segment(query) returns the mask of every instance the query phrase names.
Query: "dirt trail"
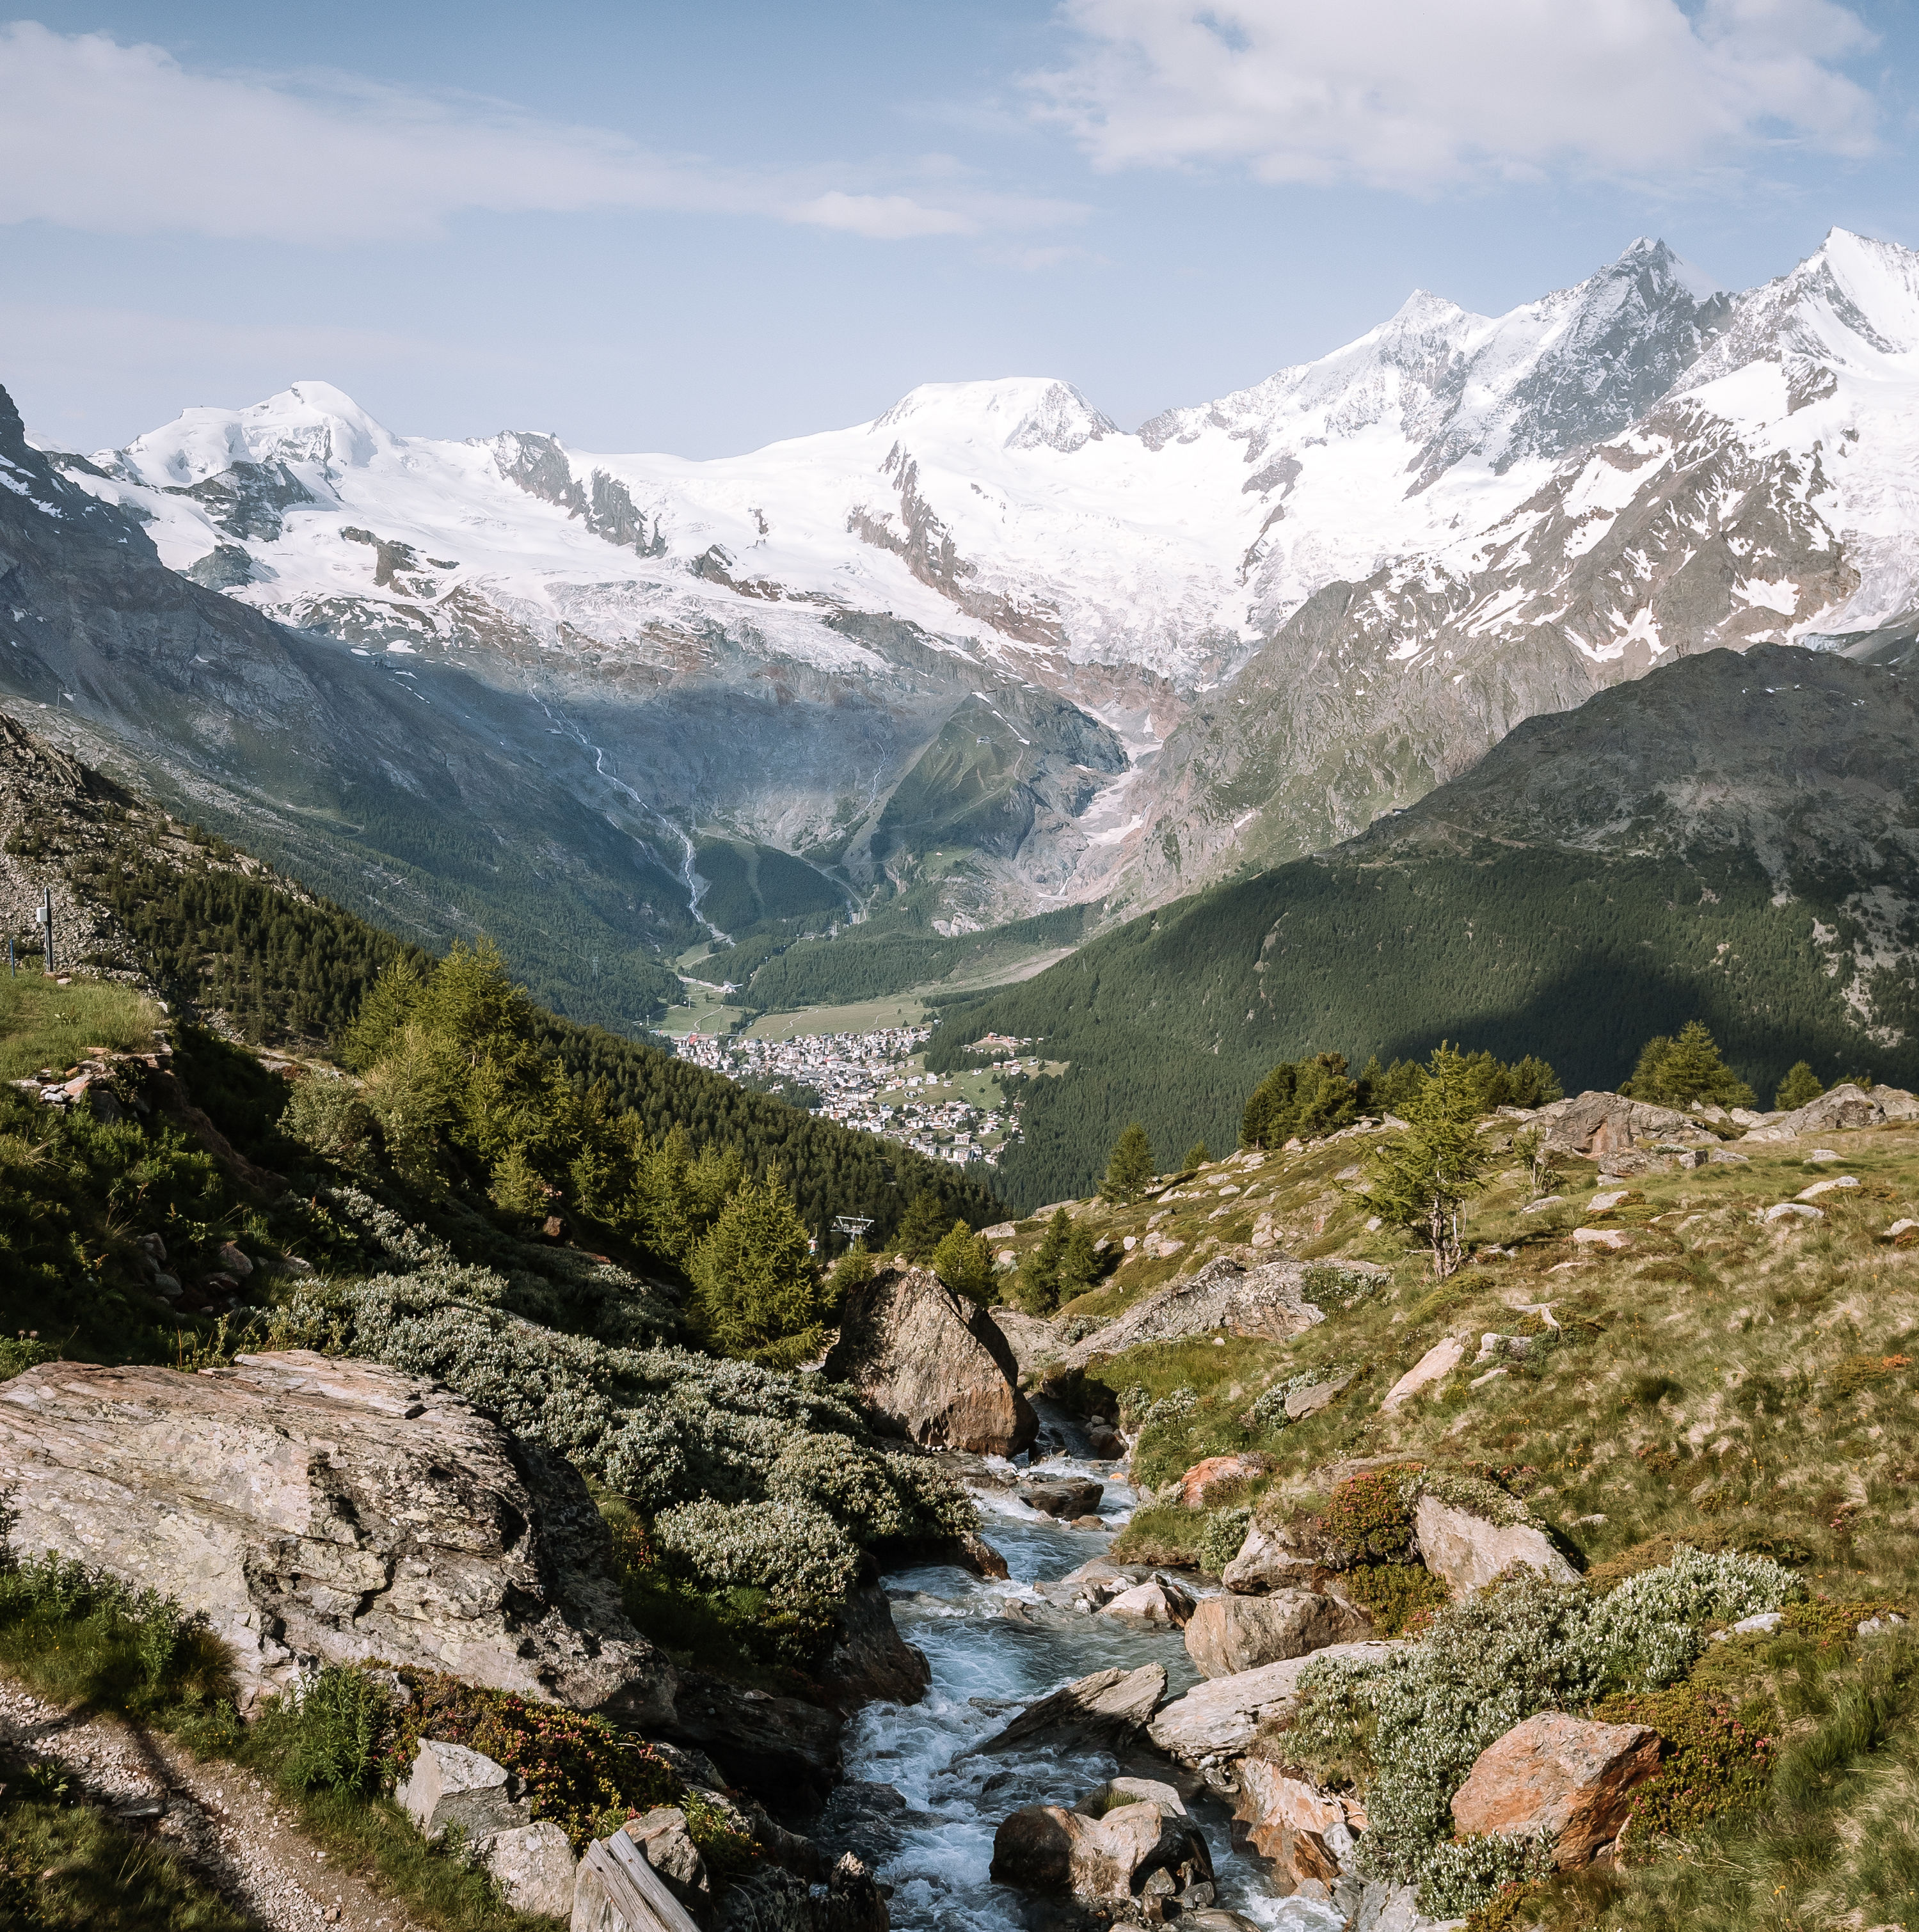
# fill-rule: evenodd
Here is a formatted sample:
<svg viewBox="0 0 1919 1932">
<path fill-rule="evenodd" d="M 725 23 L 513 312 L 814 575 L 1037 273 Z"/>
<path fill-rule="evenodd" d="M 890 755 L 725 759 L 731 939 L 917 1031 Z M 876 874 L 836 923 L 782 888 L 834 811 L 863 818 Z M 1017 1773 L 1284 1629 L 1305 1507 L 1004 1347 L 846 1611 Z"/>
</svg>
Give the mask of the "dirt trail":
<svg viewBox="0 0 1919 1932">
<path fill-rule="evenodd" d="M 26 1757 L 56 1764 L 86 1797 L 132 1829 L 152 1832 L 200 1878 L 272 1932 L 422 1932 L 396 1902 L 381 1896 L 299 1832 L 289 1808 L 263 1778 L 230 1764 L 197 1762 L 167 1739 L 104 1717 L 81 1720 L 0 1678 L 0 1738 Z"/>
</svg>

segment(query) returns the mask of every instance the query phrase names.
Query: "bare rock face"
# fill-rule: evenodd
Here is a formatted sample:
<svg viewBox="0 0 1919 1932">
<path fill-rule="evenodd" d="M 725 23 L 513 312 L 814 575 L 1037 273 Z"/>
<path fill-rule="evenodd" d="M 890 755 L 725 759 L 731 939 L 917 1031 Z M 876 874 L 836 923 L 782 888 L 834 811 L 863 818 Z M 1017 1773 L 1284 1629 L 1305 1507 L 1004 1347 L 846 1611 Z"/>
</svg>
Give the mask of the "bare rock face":
<svg viewBox="0 0 1919 1932">
<path fill-rule="evenodd" d="M 1627 1818 L 1632 1790 L 1659 1768 L 1658 1734 L 1641 1726 L 1599 1724 L 1549 1712 L 1524 1720 L 1482 1752 L 1451 1806 L 1460 1833 L 1527 1835 L 1553 1841 L 1555 1863 L 1563 1870 L 1582 1865 L 1616 1838 Z"/>
<path fill-rule="evenodd" d="M 1227 1565 L 1221 1578 L 1229 1592 L 1255 1594 L 1270 1590 L 1302 1588 L 1309 1582 L 1317 1565 L 1314 1555 L 1298 1546 L 1291 1532 L 1284 1527 L 1269 1528 L 1255 1522 L 1250 1528 L 1238 1554 Z"/>
<path fill-rule="evenodd" d="M 1762 1143 L 1788 1140 L 1809 1134 L 1839 1131 L 1875 1125 L 1887 1120 L 1905 1120 L 1919 1116 L 1919 1102 L 1903 1090 L 1875 1087 L 1869 1093 L 1848 1082 L 1831 1089 L 1804 1107 L 1788 1113 L 1770 1118 L 1765 1124 L 1751 1129 L 1743 1138 L 1749 1142 Z"/>
<path fill-rule="evenodd" d="M 1515 1565 L 1529 1565 L 1554 1582 L 1571 1583 L 1578 1574 L 1539 1526 L 1522 1522 L 1500 1526 L 1431 1495 L 1421 1496 L 1414 1514 L 1419 1549 L 1427 1570 L 1444 1582 L 1455 1599 L 1470 1595 Z"/>
<path fill-rule="evenodd" d="M 0 1385 L 0 1466 L 17 1475 L 17 1544 L 86 1560 L 202 1613 L 235 1654 L 244 1692 L 251 1697 L 286 1688 L 314 1666 L 375 1660 L 450 1672 L 474 1682 L 650 1725 L 671 1722 L 675 1681 L 671 1666 L 627 1622 L 603 1563 L 605 1531 L 584 1484 L 569 1465 L 514 1438 L 440 1385 L 375 1364 L 297 1352 L 241 1357 L 233 1368 L 190 1375 L 161 1368 L 47 1364 Z"/>
<path fill-rule="evenodd" d="M 1328 1792 L 1258 1758 L 1248 1758 L 1240 1767 L 1239 1798 L 1233 1815 L 1235 1844 L 1249 1846 L 1272 1865 L 1274 1880 L 1283 1892 L 1329 1897 L 1330 1888 L 1352 1866 L 1357 1836 L 1368 1828 L 1365 1812 L 1357 1800 Z"/>
<path fill-rule="evenodd" d="M 1301 1657 L 1333 1645 L 1363 1640 L 1372 1634 L 1372 1622 L 1363 1612 L 1339 1598 L 1295 1588 L 1265 1595 L 1228 1594 L 1201 1601 L 1185 1626 L 1185 1642 L 1193 1661 L 1209 1678 L 1220 1678 Z"/>
<path fill-rule="evenodd" d="M 1012 1350 L 986 1310 L 947 1288 L 930 1269 L 914 1266 L 882 1271 L 852 1292 L 844 1312 L 839 1338 L 824 1364 L 825 1378 L 854 1388 L 881 1426 L 929 1447 L 953 1448 L 978 1454 L 1013 1456 L 1030 1445 L 1038 1433 L 1038 1418 L 1016 1385 L 1017 1370 Z"/>
<path fill-rule="evenodd" d="M 899 1635 L 884 1590 L 875 1584 L 851 1592 L 841 1614 L 837 1636 L 819 1675 L 821 1683 L 843 1708 L 877 1700 L 906 1703 L 918 1702 L 930 1684 L 931 1669 L 925 1654 Z"/>
<path fill-rule="evenodd" d="M 1143 1343 L 1173 1341 L 1216 1330 L 1237 1336 L 1284 1340 L 1324 1320 L 1323 1312 L 1303 1298 L 1306 1264 L 1289 1259 L 1276 1260 L 1248 1268 L 1236 1260 L 1221 1256 L 1187 1280 L 1176 1282 L 1143 1300 L 1060 1354 L 1064 1366 L 1083 1367 L 1095 1355 L 1113 1354 Z"/>
<path fill-rule="evenodd" d="M 984 1752 L 996 1752 L 1039 1737 L 1084 1750 L 1128 1743 L 1148 1723 L 1167 1693 L 1167 1681 L 1164 1666 L 1153 1663 L 1128 1672 L 1113 1667 L 1077 1680 L 1030 1706 L 978 1748 Z"/>
<path fill-rule="evenodd" d="M 509 1796 L 509 1774 L 499 1763 L 470 1748 L 437 1739 L 421 1742 L 413 1767 L 395 1795 L 423 1836 L 435 1842 L 457 1829 L 469 1853 L 488 1868 L 509 1904 L 524 1912 L 563 1919 L 572 1912 L 577 1864 L 565 1832 L 553 1821 L 533 1821 L 527 1805 Z"/>
<path fill-rule="evenodd" d="M 1694 1116 L 1605 1091 L 1590 1090 L 1550 1104 L 1532 1117 L 1547 1129 L 1546 1146 L 1554 1152 L 1602 1156 L 1630 1150 L 1641 1140 L 1671 1140 L 1707 1144 L 1716 1139 Z"/>
<path fill-rule="evenodd" d="M 1201 1885 L 1209 1888 L 1200 1903 L 1212 1904 L 1212 1867 L 1204 1838 L 1182 1812 L 1170 1816 L 1159 1803 L 1147 1800 L 1124 1803 L 1098 1816 L 1053 1805 L 1026 1807 L 1003 1820 L 996 1834 L 990 1875 L 995 1881 L 1038 1892 L 1070 1894 L 1088 1904 L 1128 1904 L 1140 1898 L 1173 1900 Z"/>
<path fill-rule="evenodd" d="M 1114 1594 L 1101 1606 L 1100 1614 L 1131 1618 L 1175 1629 L 1184 1625 L 1196 1611 L 1195 1599 L 1181 1586 L 1164 1576 L 1157 1575 Z"/>
</svg>

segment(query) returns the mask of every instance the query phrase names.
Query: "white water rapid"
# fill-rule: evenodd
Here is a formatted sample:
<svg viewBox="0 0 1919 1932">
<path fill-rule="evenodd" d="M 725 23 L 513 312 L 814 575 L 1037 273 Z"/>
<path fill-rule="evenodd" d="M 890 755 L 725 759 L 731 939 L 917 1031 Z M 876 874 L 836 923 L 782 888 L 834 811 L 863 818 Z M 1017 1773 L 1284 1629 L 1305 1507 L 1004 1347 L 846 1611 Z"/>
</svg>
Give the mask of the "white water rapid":
<svg viewBox="0 0 1919 1932">
<path fill-rule="evenodd" d="M 932 1684 L 922 1702 L 867 1706 L 847 1735 L 846 1783 L 830 1806 L 822 1835 L 861 1854 L 893 1889 L 889 1907 L 895 1932 L 1042 1932 L 1084 1922 L 1071 1902 L 1042 1900 L 992 1882 L 988 1876 L 996 1826 L 1010 1811 L 1032 1803 L 1072 1804 L 1121 1770 L 1182 1784 L 1174 1766 L 1146 1749 L 1120 1759 L 1038 1740 L 1030 1749 L 990 1756 L 969 1755 L 1025 1704 L 1092 1671 L 1162 1662 L 1174 1696 L 1200 1680 L 1177 1635 L 1050 1603 L 1035 1586 L 1057 1580 L 1107 1550 L 1135 1500 L 1113 1464 L 1058 1453 L 1035 1465 L 1035 1473 L 1089 1475 L 1105 1484 L 1102 1531 L 1076 1530 L 1023 1506 L 1011 1490 L 978 1493 L 985 1536 L 1005 1556 L 1011 1574 L 1005 1581 L 983 1580 L 955 1566 L 923 1565 L 889 1573 L 884 1580 L 900 1631 L 929 1658 Z M 1185 1800 L 1206 1837 L 1217 1872 L 1219 1904 L 1276 1932 L 1337 1932 L 1343 1918 L 1323 1905 L 1275 1895 L 1257 1858 L 1233 1852 L 1226 1808 L 1206 1792 Z M 1074 1440 L 1079 1432 L 1048 1414 L 1053 1433 Z"/>
</svg>

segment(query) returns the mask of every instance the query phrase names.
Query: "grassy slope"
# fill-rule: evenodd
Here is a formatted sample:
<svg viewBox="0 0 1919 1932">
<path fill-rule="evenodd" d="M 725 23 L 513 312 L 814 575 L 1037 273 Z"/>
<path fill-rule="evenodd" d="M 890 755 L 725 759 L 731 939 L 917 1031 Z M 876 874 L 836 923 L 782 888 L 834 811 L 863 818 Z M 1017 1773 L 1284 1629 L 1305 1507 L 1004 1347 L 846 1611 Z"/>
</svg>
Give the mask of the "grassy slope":
<svg viewBox="0 0 1919 1932">
<path fill-rule="evenodd" d="M 1351 1300 L 1329 1274 L 1318 1292 L 1329 1318 L 1290 1342 L 1209 1340 L 1138 1348 L 1094 1366 L 1092 1380 L 1109 1394 L 1195 1392 L 1192 1410 L 1144 1430 L 1134 1458 L 1142 1478 L 1163 1486 L 1203 1456 L 1245 1448 L 1266 1454 L 1271 1468 L 1236 1500 L 1281 1514 L 1324 1495 L 1326 1465 L 1350 1456 L 1398 1456 L 1503 1481 L 1588 1564 L 1603 1564 L 1660 1536 L 1767 1550 L 1800 1569 L 1815 1594 L 1919 1604 L 1919 1248 L 1886 1238 L 1893 1221 L 1919 1212 L 1919 1127 L 1902 1125 L 1819 1137 L 1839 1161 L 1811 1162 L 1812 1141 L 1750 1149 L 1751 1162 L 1644 1178 L 1611 1214 L 1587 1212 L 1597 1178 L 1592 1162 L 1563 1163 L 1560 1205 L 1527 1216 L 1522 1172 L 1509 1169 L 1475 1208 L 1470 1227 L 1482 1257 L 1445 1285 L 1389 1235 L 1365 1232 L 1365 1202 L 1336 1177 L 1365 1158 L 1363 1134 L 1247 1166 L 1220 1162 L 1173 1191 L 1198 1198 L 1084 1209 L 1115 1242 L 1164 1212 L 1155 1228 L 1188 1243 L 1170 1261 L 1130 1260 L 1065 1313 L 1111 1313 L 1272 1216 L 1286 1250 L 1306 1258 L 1373 1259 L 1392 1266 L 1391 1284 Z M 1555 1923 L 1625 1927 L 1877 1924 L 1919 1909 L 1909 1826 L 1919 1812 L 1919 1754 L 1911 1748 L 1919 1670 L 1782 1638 L 1729 1647 L 1719 1666 L 1739 1698 L 1761 1696 L 1790 1759 L 1767 1815 L 1614 1881 L 1595 1880 L 1551 1904 Z M 1540 1333 L 1532 1356 L 1475 1388 L 1472 1361 L 1394 1416 L 1380 1412 L 1386 1389 L 1443 1336 Z M 1261 1390 L 1308 1370 L 1356 1370 L 1345 1392 L 1321 1414 L 1274 1431 L 1246 1420 Z M 1125 1549 L 1152 1561 L 1191 1560 L 1206 1517 L 1173 1503 L 1141 1510 Z M 1827 1217 L 1806 1232 L 1767 1228 L 1755 1211 L 1841 1172 L 1863 1184 L 1821 1198 Z M 1623 1228 L 1632 1246 L 1598 1259 L 1582 1256 L 1570 1234 L 1586 1224 Z M 1023 1254 L 1041 1232 L 1029 1222 L 1007 1244 Z M 1521 1308 L 1550 1303 L 1557 1332 Z"/>
</svg>

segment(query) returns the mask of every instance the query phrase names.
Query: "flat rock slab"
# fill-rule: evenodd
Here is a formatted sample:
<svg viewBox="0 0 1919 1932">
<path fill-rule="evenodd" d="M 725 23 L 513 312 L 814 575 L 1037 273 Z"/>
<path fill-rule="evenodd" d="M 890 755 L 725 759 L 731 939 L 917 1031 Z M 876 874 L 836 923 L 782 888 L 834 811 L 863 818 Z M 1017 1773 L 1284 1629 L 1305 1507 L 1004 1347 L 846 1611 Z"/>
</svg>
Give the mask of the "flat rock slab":
<svg viewBox="0 0 1919 1932">
<path fill-rule="evenodd" d="M 1470 1345 L 1466 1337 L 1449 1336 L 1434 1346 L 1419 1360 L 1393 1384 L 1381 1402 L 1383 1412 L 1395 1413 L 1406 1402 L 1443 1380 L 1464 1360 Z"/>
<path fill-rule="evenodd" d="M 1242 1756 L 1263 1720 L 1288 1712 L 1298 1698 L 1299 1677 L 1315 1662 L 1326 1659 L 1382 1660 L 1403 1646 L 1401 1640 L 1333 1645 L 1307 1656 L 1209 1681 L 1168 1704 L 1152 1718 L 1146 1730 L 1152 1743 L 1165 1753 L 1202 1771 L 1218 1771 L 1223 1760 Z"/>
<path fill-rule="evenodd" d="M 1472 1594 L 1515 1565 L 1529 1566 L 1554 1582 L 1569 1583 L 1577 1581 L 1577 1574 L 1539 1526 L 1524 1522 L 1500 1526 L 1429 1494 L 1419 1497 L 1414 1514 L 1420 1552 L 1428 1570 L 1443 1581 L 1455 1600 Z"/>
<path fill-rule="evenodd" d="M 232 1649 L 245 1695 L 281 1691 L 317 1665 L 381 1662 L 450 1672 L 490 1687 L 656 1725 L 671 1718 L 675 1673 L 627 1621 L 604 1565 L 604 1529 L 586 1486 L 569 1465 L 516 1439 L 440 1385 L 380 1365 L 296 1351 L 239 1357 L 233 1367 L 188 1375 L 169 1369 L 47 1364 L 0 1384 L 0 1465 L 16 1475 L 18 1544 L 95 1563 L 129 1583 L 173 1595 Z"/>
<path fill-rule="evenodd" d="M 1127 1742 L 1145 1726 L 1166 1695 L 1167 1681 L 1164 1666 L 1153 1663 L 1128 1672 L 1116 1668 L 1094 1673 L 1068 1685 L 1032 1704 L 978 1749 L 991 1754 L 1039 1738 L 1086 1747 Z"/>
<path fill-rule="evenodd" d="M 1324 1320 L 1323 1312 L 1304 1298 L 1305 1264 L 1286 1258 L 1248 1268 L 1222 1256 L 1188 1278 L 1149 1296 L 1064 1352 L 1059 1360 L 1066 1366 L 1082 1367 L 1095 1355 L 1111 1354 L 1146 1342 L 1170 1341 L 1213 1331 L 1239 1336 L 1284 1340 Z"/>
</svg>

